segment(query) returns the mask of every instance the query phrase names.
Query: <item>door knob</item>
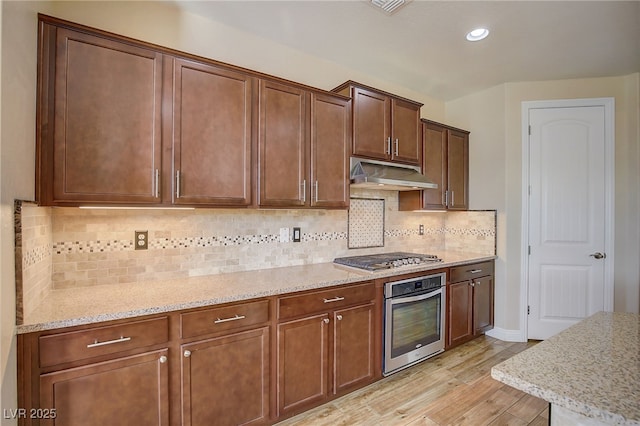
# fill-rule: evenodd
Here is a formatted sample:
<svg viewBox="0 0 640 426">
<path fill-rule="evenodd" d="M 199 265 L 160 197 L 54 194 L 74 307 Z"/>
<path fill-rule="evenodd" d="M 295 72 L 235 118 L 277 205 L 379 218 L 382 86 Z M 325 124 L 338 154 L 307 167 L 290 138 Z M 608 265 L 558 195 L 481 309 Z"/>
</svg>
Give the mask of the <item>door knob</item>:
<svg viewBox="0 0 640 426">
<path fill-rule="evenodd" d="M 588 255 L 597 259 L 601 259 L 606 258 L 606 254 L 600 253 L 601 252 L 598 252 Z"/>
</svg>

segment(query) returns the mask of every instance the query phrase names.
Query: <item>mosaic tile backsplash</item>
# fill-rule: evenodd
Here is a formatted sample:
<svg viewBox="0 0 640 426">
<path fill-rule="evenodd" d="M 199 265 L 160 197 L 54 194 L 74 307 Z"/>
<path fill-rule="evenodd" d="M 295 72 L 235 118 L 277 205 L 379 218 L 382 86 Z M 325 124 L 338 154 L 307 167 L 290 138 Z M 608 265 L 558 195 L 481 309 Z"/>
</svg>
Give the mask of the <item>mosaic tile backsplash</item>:
<svg viewBox="0 0 640 426">
<path fill-rule="evenodd" d="M 401 250 L 427 253 L 442 250 L 463 250 L 491 254 L 495 254 L 495 211 L 434 213 L 397 212 L 397 192 L 353 190 L 354 197 L 384 200 L 384 247 L 348 249 L 349 229 L 349 212 L 328 210 L 249 210 L 227 209 L 165 210 L 88 210 L 73 208 L 43 208 L 32 205 L 16 214 L 16 222 L 22 221 L 23 234 L 27 221 L 37 221 L 38 237 L 23 239 L 20 254 L 24 267 L 21 283 L 25 311 L 37 305 L 49 289 L 122 283 L 140 283 L 185 277 L 326 262 L 332 261 L 335 257 Z M 301 227 L 301 242 L 280 242 L 280 228 Z M 134 231 L 149 231 L 149 250 L 134 250 Z M 419 224 L 424 225 L 424 235 L 418 235 Z M 31 268 L 38 273 L 26 273 Z"/>
</svg>

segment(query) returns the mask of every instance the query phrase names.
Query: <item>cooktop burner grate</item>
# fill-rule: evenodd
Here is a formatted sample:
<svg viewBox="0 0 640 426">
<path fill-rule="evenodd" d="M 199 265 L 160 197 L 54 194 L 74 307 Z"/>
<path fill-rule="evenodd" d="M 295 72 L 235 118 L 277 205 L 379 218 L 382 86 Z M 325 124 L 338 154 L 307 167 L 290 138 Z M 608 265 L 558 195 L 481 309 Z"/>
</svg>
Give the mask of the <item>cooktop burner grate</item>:
<svg viewBox="0 0 640 426">
<path fill-rule="evenodd" d="M 435 255 L 410 253 L 406 252 L 393 252 L 391 253 L 385 253 L 369 255 L 343 257 L 334 259 L 334 263 L 346 266 L 372 271 L 387 269 L 408 265 L 441 262 L 442 260 Z"/>
</svg>

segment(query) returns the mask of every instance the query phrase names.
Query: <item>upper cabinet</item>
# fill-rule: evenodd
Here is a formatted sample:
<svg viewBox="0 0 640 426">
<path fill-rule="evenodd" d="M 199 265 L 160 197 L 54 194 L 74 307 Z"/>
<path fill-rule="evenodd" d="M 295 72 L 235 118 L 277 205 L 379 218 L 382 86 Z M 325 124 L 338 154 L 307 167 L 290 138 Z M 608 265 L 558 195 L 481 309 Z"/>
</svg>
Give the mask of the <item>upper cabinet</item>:
<svg viewBox="0 0 640 426">
<path fill-rule="evenodd" d="M 47 206 L 62 203 L 105 202 L 128 203 L 155 203 L 160 201 L 159 178 L 161 164 L 162 55 L 155 51 L 71 30 L 44 25 L 40 70 L 39 141 L 38 152 L 40 165 L 37 176 L 39 201 Z"/>
<path fill-rule="evenodd" d="M 341 96 L 317 93 L 298 86 L 279 83 L 266 80 L 260 80 L 258 149 L 259 153 L 259 177 L 258 206 L 279 207 L 308 207 L 347 208 L 349 199 L 348 174 L 349 144 L 351 139 L 349 122 L 350 104 L 348 99 Z"/>
<path fill-rule="evenodd" d="M 422 120 L 423 156 L 422 172 L 430 180 L 438 185 L 438 189 L 427 189 L 420 191 L 404 191 L 399 193 L 399 210 L 468 210 L 469 150 L 469 132 L 427 120 Z"/>
<path fill-rule="evenodd" d="M 244 207 L 248 206 L 342 208 L 349 207 L 348 163 L 351 140 L 351 102 L 347 97 L 279 79 L 248 70 L 137 41 L 52 18 L 40 16 L 36 192 L 39 205 L 56 206 L 101 205 L 146 206 Z"/>
<path fill-rule="evenodd" d="M 252 102 L 253 78 L 246 74 L 204 63 L 167 57 L 173 84 L 166 87 L 172 88 L 173 128 L 167 140 L 172 142 L 172 149 L 167 153 L 173 155 L 171 181 L 175 190 L 170 198 L 174 204 L 205 204 L 239 206 L 248 206 L 251 202 Z"/>
<path fill-rule="evenodd" d="M 420 109 L 422 104 L 374 89 L 352 81 L 348 81 L 332 91 L 351 97 L 353 105 L 353 141 L 352 152 L 354 156 L 362 157 L 408 164 L 419 165 L 421 160 L 420 119 Z"/>
</svg>

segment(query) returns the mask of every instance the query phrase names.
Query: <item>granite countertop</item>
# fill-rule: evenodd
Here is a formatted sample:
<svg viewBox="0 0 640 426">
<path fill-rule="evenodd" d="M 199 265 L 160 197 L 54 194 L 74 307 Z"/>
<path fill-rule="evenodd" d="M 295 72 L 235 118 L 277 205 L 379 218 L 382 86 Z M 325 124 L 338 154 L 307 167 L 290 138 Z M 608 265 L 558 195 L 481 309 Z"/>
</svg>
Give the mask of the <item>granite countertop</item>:
<svg viewBox="0 0 640 426">
<path fill-rule="evenodd" d="M 492 368 L 492 377 L 506 384 L 571 411 L 607 424 L 626 425 L 640 425 L 640 315 L 631 313 L 610 313 L 600 312 Z"/>
<path fill-rule="evenodd" d="M 425 271 L 464 264 L 495 259 L 494 255 L 448 252 L 438 252 L 438 256 L 443 259 L 442 263 L 409 266 L 372 273 L 326 263 L 241 272 L 144 283 L 109 285 L 52 290 L 41 305 L 24 318 L 23 324 L 16 326 L 18 334 L 114 320 L 251 299 L 358 282 L 415 272 Z"/>
</svg>

